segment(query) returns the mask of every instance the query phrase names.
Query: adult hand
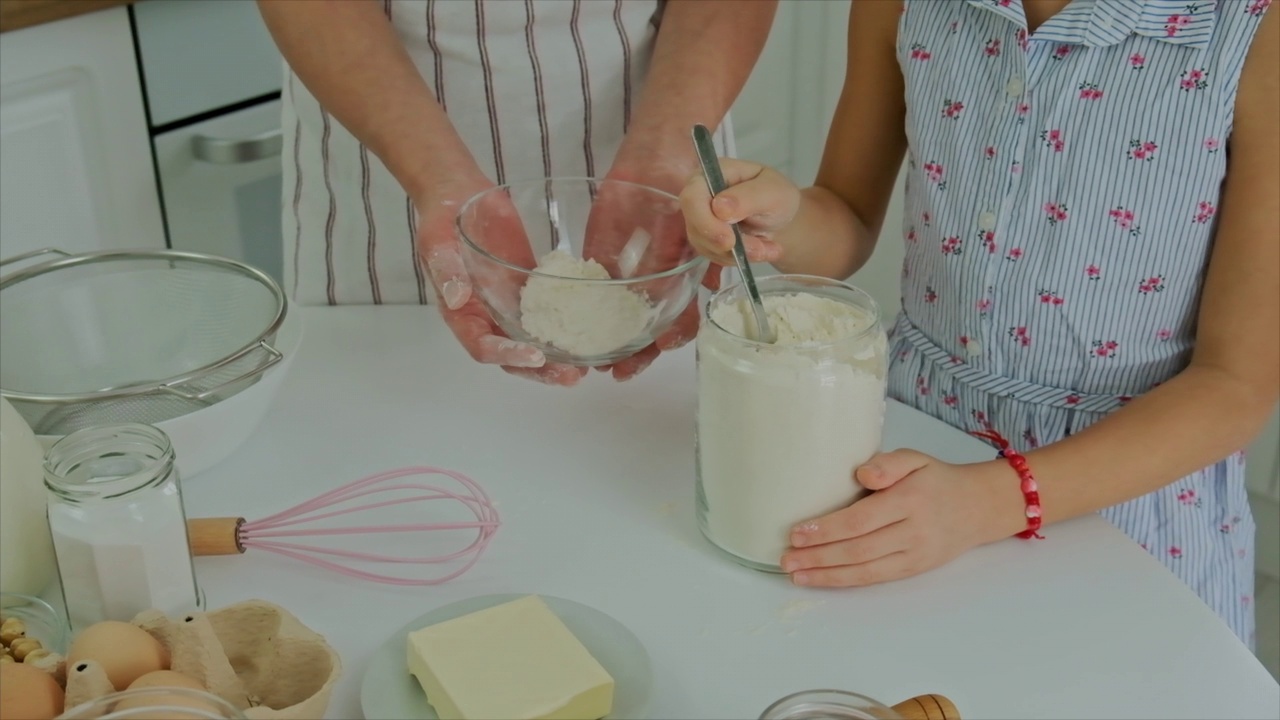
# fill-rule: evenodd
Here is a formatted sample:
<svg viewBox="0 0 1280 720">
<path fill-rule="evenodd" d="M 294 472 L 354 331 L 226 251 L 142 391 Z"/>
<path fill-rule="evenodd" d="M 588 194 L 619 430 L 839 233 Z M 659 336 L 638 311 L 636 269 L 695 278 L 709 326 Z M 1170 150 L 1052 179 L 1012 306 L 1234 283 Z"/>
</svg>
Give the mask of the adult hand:
<svg viewBox="0 0 1280 720">
<path fill-rule="evenodd" d="M 547 363 L 544 354 L 535 347 L 509 338 L 496 324 L 478 297 L 463 260 L 461 242 L 457 235 L 455 220 L 462 204 L 475 195 L 495 186 L 478 171 L 467 174 L 459 173 L 450 181 L 432 188 L 427 195 L 415 202 L 419 215 L 417 241 L 423 263 L 436 291 L 442 316 L 459 342 L 477 362 L 500 365 L 507 373 L 553 385 L 569 386 L 576 384 L 586 372 L 582 369 L 565 365 Z M 517 212 L 504 195 L 494 193 L 485 210 L 490 237 L 505 237 L 505 244 L 489 248 L 504 259 L 533 264 L 532 250 Z M 509 291 L 518 304 L 521 278 L 511 272 Z"/>
<path fill-rule="evenodd" d="M 664 201 L 645 191 L 629 186 L 602 185 L 593 203 L 585 232 L 583 257 L 596 259 L 615 277 L 632 277 L 665 271 L 693 259 L 686 240 L 683 220 L 676 201 Z M 638 140 L 633 137 L 629 146 L 621 151 L 606 178 L 656 188 L 672 194 L 678 194 L 688 170 L 687 153 L 677 157 L 654 148 L 640 149 Z M 617 381 L 627 380 L 643 371 L 664 351 L 674 350 L 689 342 L 697 333 L 699 318 L 695 295 L 669 329 L 652 343 L 632 356 L 600 370 L 610 372 Z"/>
<path fill-rule="evenodd" d="M 704 256 L 719 265 L 733 266 L 735 262 L 731 253 L 734 242 L 731 224 L 739 224 L 748 261 L 766 263 L 777 262 L 783 256 L 783 249 L 774 239 L 775 233 L 792 222 L 800 207 L 800 191 L 789 179 L 771 168 L 752 162 L 724 158 L 720 161 L 727 188 L 713 198 L 702 174 L 688 176 L 680 196 L 689 242 Z"/>
<path fill-rule="evenodd" d="M 795 527 L 791 536 L 792 548 L 782 556 L 782 567 L 796 585 L 829 587 L 864 586 L 908 577 L 939 567 L 974 547 L 997 539 L 991 529 L 1002 524 L 989 520 L 994 510 L 1015 512 L 1018 495 L 1017 477 L 1011 474 L 1000 498 L 990 498 L 988 488 L 997 486 L 982 479 L 983 465 L 952 465 L 912 450 L 897 450 L 877 455 L 854 471 L 857 481 L 873 492 L 848 507 Z"/>
</svg>

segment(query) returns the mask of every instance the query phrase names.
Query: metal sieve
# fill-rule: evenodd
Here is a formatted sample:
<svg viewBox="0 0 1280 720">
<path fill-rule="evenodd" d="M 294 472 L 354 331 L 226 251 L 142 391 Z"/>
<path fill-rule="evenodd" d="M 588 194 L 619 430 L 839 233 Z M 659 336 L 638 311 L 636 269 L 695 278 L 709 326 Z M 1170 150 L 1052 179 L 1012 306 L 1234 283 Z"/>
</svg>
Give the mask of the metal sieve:
<svg viewBox="0 0 1280 720">
<path fill-rule="evenodd" d="M 73 255 L 51 248 L 0 260 L 0 267 L 52 254 L 62 256 L 0 277 L 0 392 L 40 435 L 63 435 L 85 427 L 132 422 L 154 424 L 215 404 L 252 385 L 283 356 L 271 345 L 287 311 L 287 300 L 276 282 L 260 271 L 234 260 L 196 253 L 168 250 L 112 250 Z"/>
</svg>

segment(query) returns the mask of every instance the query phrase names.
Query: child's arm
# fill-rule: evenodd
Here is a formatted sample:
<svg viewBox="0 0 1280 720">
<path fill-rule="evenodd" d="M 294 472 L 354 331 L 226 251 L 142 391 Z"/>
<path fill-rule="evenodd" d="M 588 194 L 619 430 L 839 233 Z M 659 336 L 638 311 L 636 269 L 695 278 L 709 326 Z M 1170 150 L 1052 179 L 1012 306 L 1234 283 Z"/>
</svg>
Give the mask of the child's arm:
<svg viewBox="0 0 1280 720">
<path fill-rule="evenodd" d="M 847 73 L 815 185 L 800 192 L 777 172 L 751 162 L 722 160 L 725 179 L 731 187 L 712 200 L 701 176 L 692 177 L 681 196 L 690 242 L 715 262 L 732 266 L 730 223 L 740 222 L 750 259 L 773 264 L 779 271 L 845 278 L 861 267 L 872 254 L 906 147 L 904 89 L 895 49 L 901 2 L 853 2 L 849 17 Z"/>
<path fill-rule="evenodd" d="M 1202 295 L 1194 354 L 1187 370 L 1076 435 L 1025 454 L 1037 480 L 1045 524 L 1093 512 L 1150 493 L 1243 448 L 1262 427 L 1280 395 L 1280 124 L 1275 108 L 1280 104 L 1280 12 L 1266 15 L 1251 48 L 1241 79 L 1221 214 Z M 1025 529 L 1024 501 L 1016 474 L 1003 460 L 957 466 L 909 450 L 882 454 L 857 470 L 858 480 L 878 492 L 844 509 L 796 529 L 783 564 L 799 585 L 862 585 L 909 576 L 943 564 L 971 547 L 1011 536 Z"/>
</svg>

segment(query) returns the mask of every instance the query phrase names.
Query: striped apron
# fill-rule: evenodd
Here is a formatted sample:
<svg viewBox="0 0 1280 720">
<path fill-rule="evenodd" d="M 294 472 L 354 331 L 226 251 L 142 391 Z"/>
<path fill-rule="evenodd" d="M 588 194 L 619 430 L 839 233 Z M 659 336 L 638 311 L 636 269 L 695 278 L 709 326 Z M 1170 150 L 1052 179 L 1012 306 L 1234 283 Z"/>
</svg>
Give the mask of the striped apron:
<svg viewBox="0 0 1280 720">
<path fill-rule="evenodd" d="M 603 176 L 610 169 L 649 66 L 662 9 L 661 0 L 384 0 L 384 8 L 398 36 L 479 165 L 496 184 L 552 176 Z M 430 281 L 418 260 L 414 237 L 416 218 L 412 202 L 383 164 L 330 115 L 286 66 L 283 104 L 283 221 L 285 288 L 297 304 L 426 304 L 435 300 Z M 723 153 L 731 131 L 727 117 L 717 135 Z"/>
</svg>

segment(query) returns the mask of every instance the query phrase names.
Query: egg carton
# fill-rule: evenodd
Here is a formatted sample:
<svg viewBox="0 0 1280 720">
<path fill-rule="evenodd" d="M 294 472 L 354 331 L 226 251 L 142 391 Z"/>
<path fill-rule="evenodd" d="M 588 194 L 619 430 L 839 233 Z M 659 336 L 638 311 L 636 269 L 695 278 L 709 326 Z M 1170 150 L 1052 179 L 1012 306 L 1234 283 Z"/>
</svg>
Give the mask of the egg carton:
<svg viewBox="0 0 1280 720">
<path fill-rule="evenodd" d="M 341 672 L 340 658 L 322 636 L 308 628 L 282 607 L 260 600 L 249 600 L 206 613 L 200 612 L 174 619 L 157 610 L 143 611 L 131 622 L 150 634 L 170 653 L 170 669 L 193 678 L 209 691 L 241 710 L 249 720 L 306 720 L 325 717 L 332 690 Z M 65 689 L 65 707 L 70 708 L 116 691 L 100 664 L 88 659 L 68 668 L 62 656 L 49 655 L 32 664 L 52 674 Z"/>
</svg>

